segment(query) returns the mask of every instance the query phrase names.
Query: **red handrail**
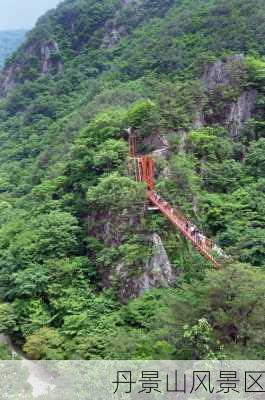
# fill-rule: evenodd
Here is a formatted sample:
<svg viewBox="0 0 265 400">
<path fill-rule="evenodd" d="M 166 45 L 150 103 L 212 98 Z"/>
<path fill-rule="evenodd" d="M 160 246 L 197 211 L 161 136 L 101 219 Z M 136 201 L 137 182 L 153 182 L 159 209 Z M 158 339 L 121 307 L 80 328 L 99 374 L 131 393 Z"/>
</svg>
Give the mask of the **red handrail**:
<svg viewBox="0 0 265 400">
<path fill-rule="evenodd" d="M 219 269 L 221 266 L 210 253 L 210 250 L 207 245 L 200 242 L 197 237 L 192 236 L 191 232 L 186 228 L 187 224 L 190 226 L 192 225 L 181 213 L 173 209 L 170 204 L 157 195 L 154 191 L 148 191 L 148 197 L 151 202 L 175 225 L 183 236 L 187 238 L 200 253 L 201 254 L 212 263 L 215 268 Z M 210 241 L 205 238 L 209 243 Z"/>
<path fill-rule="evenodd" d="M 210 253 L 211 249 L 210 243 L 213 243 L 203 235 L 204 241 L 199 240 L 198 235 L 193 235 L 189 227 L 193 226 L 180 211 L 174 210 L 172 206 L 166 201 L 156 194 L 154 190 L 155 185 L 154 182 L 154 162 L 152 157 L 148 155 L 137 156 L 137 139 L 131 127 L 128 131 L 129 135 L 129 154 L 130 158 L 133 163 L 134 174 L 137 181 L 141 181 L 146 183 L 148 190 L 148 197 L 151 203 L 152 203 L 175 225 L 182 235 L 188 239 L 201 255 L 202 255 L 212 263 L 215 268 L 219 269 L 221 265 L 220 265 Z"/>
</svg>

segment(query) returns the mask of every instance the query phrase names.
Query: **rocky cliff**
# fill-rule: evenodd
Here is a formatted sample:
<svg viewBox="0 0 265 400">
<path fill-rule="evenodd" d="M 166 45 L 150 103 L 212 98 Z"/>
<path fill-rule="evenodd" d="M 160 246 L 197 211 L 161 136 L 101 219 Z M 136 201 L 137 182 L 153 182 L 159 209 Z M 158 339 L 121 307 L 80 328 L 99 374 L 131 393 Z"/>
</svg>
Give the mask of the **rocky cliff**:
<svg viewBox="0 0 265 400">
<path fill-rule="evenodd" d="M 220 59 L 208 67 L 205 72 L 203 78 L 207 94 L 216 102 L 218 101 L 216 94 L 223 96 L 223 105 L 216 110 L 216 121 L 221 123 L 227 127 L 230 133 L 231 137 L 237 137 L 242 130 L 245 124 L 252 116 L 256 106 L 257 92 L 255 89 L 248 89 L 244 87 L 244 81 L 246 73 L 246 69 L 243 55 L 235 55 L 226 58 L 223 60 Z M 203 126 L 205 123 L 205 116 L 199 112 L 197 126 Z M 225 91 L 234 91 L 233 99 L 225 98 Z"/>
<path fill-rule="evenodd" d="M 49 41 L 41 41 L 27 47 L 23 50 L 23 55 L 22 59 L 16 59 L 10 63 L 7 64 L 5 68 L 4 68 L 0 77 L 0 93 L 2 96 L 8 93 L 12 89 L 14 88 L 16 84 L 20 82 L 21 76 L 26 73 L 27 64 L 31 62 L 35 68 L 35 72 L 40 72 L 43 74 L 49 74 L 53 75 L 63 71 L 63 64 L 61 60 L 60 50 L 57 42 L 53 40 Z"/>
</svg>

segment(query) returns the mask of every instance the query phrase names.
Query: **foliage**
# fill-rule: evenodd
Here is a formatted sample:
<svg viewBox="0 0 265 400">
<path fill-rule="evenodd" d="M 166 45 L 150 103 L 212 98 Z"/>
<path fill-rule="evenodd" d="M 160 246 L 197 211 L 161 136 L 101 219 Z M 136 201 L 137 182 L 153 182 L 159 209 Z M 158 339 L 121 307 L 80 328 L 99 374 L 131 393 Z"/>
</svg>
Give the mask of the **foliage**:
<svg viewBox="0 0 265 400">
<path fill-rule="evenodd" d="M 252 143 L 251 143 L 248 154 L 247 153 L 246 159 L 246 163 L 248 170 L 249 173 L 255 177 L 264 178 L 265 176 L 265 158 L 264 154 L 265 146 L 265 138 L 262 138 L 257 141 Z"/>
<path fill-rule="evenodd" d="M 58 347 L 60 347 L 62 340 L 59 335 L 56 331 L 48 328 L 42 328 L 33 335 L 28 337 L 28 339 L 23 348 L 23 349 L 30 359 L 43 359 L 58 360 L 62 358 L 63 352 L 58 351 Z"/>
<path fill-rule="evenodd" d="M 199 319 L 198 324 L 192 327 L 186 326 L 184 328 L 184 337 L 190 344 L 193 349 L 194 353 L 194 359 L 225 359 L 225 355 L 222 351 L 222 348 L 215 350 L 212 349 L 215 347 L 220 347 L 219 342 L 215 343 L 215 341 L 213 333 L 213 329 L 206 319 Z"/>
<path fill-rule="evenodd" d="M 143 185 L 137 183 L 130 178 L 126 177 L 120 176 L 116 173 L 108 175 L 101 178 L 99 184 L 94 188 L 89 189 L 87 196 L 88 205 L 94 209 L 107 210 L 115 211 L 122 210 L 126 208 L 130 208 L 137 203 L 141 204 L 145 197 L 145 191 Z"/>
<path fill-rule="evenodd" d="M 0 329 L 1 333 L 5 333 L 15 328 L 16 322 L 16 316 L 14 308 L 13 309 L 12 305 L 6 303 L 2 303 L 0 306 Z"/>
<path fill-rule="evenodd" d="M 264 1 L 223 0 L 181 1 L 176 0 L 129 2 L 114 0 L 67 0 L 41 18 L 19 49 L 8 59 L 0 80 L 0 85 L 11 83 L 9 90 L 0 100 L 0 326 L 31 358 L 85 358 L 156 359 L 215 358 L 263 358 L 265 236 L 264 145 L 265 108 L 264 39 Z M 180 237 L 174 228 L 158 213 L 147 211 L 146 186 L 133 179 L 133 166 L 128 157 L 128 127 L 133 129 L 137 139 L 137 151 L 144 154 L 163 149 L 155 153 L 156 191 L 184 213 L 234 258 L 233 265 L 216 272 L 209 270 L 209 264 Z M 177 286 L 169 289 L 156 288 L 135 299 L 120 298 L 126 276 L 135 284 L 148 273 L 147 268 L 152 252 L 149 238 L 155 232 L 160 235 L 177 276 Z M 256 102 L 249 119 L 234 138 L 228 121 L 240 95 L 247 91 L 254 95 Z M 245 54 L 227 68 L 228 83 L 221 83 L 209 91 L 204 79 L 215 61 L 220 60 L 225 64 L 230 56 Z M 48 63 L 43 57 L 43 46 L 51 46 Z"/>
</svg>

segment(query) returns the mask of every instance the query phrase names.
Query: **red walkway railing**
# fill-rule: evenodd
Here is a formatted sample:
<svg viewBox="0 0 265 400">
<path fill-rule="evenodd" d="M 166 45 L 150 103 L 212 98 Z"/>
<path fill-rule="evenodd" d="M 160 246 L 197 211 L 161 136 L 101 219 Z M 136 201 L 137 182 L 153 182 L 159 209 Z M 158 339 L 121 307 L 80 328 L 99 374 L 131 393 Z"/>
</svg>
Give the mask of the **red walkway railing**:
<svg viewBox="0 0 265 400">
<path fill-rule="evenodd" d="M 152 157 L 148 155 L 137 156 L 137 140 L 132 128 L 128 128 L 129 138 L 129 154 L 131 166 L 131 169 L 137 181 L 141 181 L 146 183 L 148 190 L 148 197 L 151 203 L 153 203 L 177 228 L 183 236 L 189 240 L 199 253 L 211 262 L 215 268 L 219 268 L 221 266 L 210 253 L 212 249 L 212 242 L 199 232 L 192 231 L 193 224 L 189 221 L 178 211 L 173 209 L 173 207 L 166 201 L 161 198 L 154 190 L 154 162 Z"/>
<path fill-rule="evenodd" d="M 193 236 L 190 227 L 193 225 L 178 211 L 174 210 L 169 203 L 164 200 L 153 191 L 149 191 L 148 196 L 149 200 L 166 216 L 169 221 L 175 225 L 182 235 L 188 239 L 202 256 L 203 256 L 211 262 L 216 269 L 220 268 L 220 265 L 210 253 L 210 246 L 206 243 L 211 243 L 211 241 L 205 237 L 203 241 L 196 235 Z"/>
</svg>

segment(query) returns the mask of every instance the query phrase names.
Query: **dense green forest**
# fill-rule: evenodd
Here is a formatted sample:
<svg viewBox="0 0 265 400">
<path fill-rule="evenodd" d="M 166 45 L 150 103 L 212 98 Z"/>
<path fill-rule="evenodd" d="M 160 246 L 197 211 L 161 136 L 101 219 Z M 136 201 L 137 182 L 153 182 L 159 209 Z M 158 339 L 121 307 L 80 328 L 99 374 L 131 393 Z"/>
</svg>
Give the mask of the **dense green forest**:
<svg viewBox="0 0 265 400">
<path fill-rule="evenodd" d="M 175 359 L 208 358 L 231 359 L 264 358 L 265 252 L 265 0 L 130 0 L 66 0 L 56 9 L 43 16 L 22 45 L 8 60 L 0 78 L 0 329 L 17 343 L 31 359 Z M 139 152 L 154 154 L 156 169 L 156 190 L 215 240 L 233 258 L 217 271 L 199 255 L 161 214 L 148 210 L 145 185 L 134 181 L 128 166 L 128 143 L 127 130 L 131 126 L 136 132 Z"/>
<path fill-rule="evenodd" d="M 6 59 L 19 47 L 23 41 L 25 37 L 26 33 L 24 30 L 15 30 L 11 31 L 0 31 L 0 68 L 2 68 Z"/>
</svg>

